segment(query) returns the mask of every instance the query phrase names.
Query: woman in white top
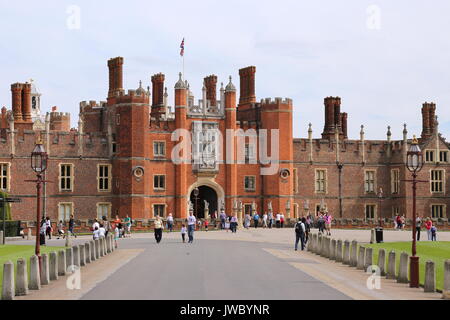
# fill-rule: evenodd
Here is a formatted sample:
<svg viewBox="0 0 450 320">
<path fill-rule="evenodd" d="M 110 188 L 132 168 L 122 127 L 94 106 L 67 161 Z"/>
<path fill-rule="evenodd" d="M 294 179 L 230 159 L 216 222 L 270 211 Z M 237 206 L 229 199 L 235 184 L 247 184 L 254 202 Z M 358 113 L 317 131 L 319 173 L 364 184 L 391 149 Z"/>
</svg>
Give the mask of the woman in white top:
<svg viewBox="0 0 450 320">
<path fill-rule="evenodd" d="M 278 212 L 276 215 L 276 227 L 279 228 L 280 228 L 281 224 L 281 216 Z"/>
<path fill-rule="evenodd" d="M 268 217 L 267 213 L 264 213 L 263 218 L 263 228 L 267 228 L 268 227 L 267 222 Z"/>
</svg>

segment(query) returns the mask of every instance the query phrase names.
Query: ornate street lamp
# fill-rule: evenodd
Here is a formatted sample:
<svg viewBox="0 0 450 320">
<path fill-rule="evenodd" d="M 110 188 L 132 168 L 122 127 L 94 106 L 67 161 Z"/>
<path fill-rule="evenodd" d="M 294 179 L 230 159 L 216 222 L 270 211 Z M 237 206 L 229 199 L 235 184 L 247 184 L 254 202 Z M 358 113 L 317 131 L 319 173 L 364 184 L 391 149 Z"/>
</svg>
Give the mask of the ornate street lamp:
<svg viewBox="0 0 450 320">
<path fill-rule="evenodd" d="M 31 154 L 31 167 L 37 175 L 37 180 L 25 180 L 28 182 L 36 182 L 37 198 L 36 223 L 36 235 L 35 254 L 39 258 L 39 264 L 41 260 L 40 253 L 40 234 L 41 206 L 40 204 L 41 186 L 42 183 L 49 182 L 42 179 L 42 174 L 46 171 L 48 162 L 48 155 L 44 148 L 41 139 L 36 144 Z"/>
<path fill-rule="evenodd" d="M 419 287 L 419 258 L 416 254 L 416 230 L 415 226 L 416 216 L 416 198 L 417 182 L 422 182 L 417 180 L 417 175 L 423 167 L 424 163 L 423 159 L 423 155 L 418 144 L 418 141 L 414 135 L 412 143 L 408 152 L 407 153 L 407 159 L 406 166 L 408 170 L 412 173 L 412 181 L 413 197 L 413 205 L 412 228 L 412 255 L 410 258 L 410 287 Z"/>
<path fill-rule="evenodd" d="M 195 209 L 195 215 L 198 219 L 198 197 L 200 192 L 199 191 L 198 187 L 196 187 L 193 192 L 196 202 Z"/>
<path fill-rule="evenodd" d="M 383 190 L 380 186 L 378 194 L 379 204 L 379 208 L 378 212 L 379 210 L 378 216 L 379 214 L 379 227 L 382 228 L 382 213 L 381 215 L 382 210 L 381 209 L 383 197 Z"/>
</svg>

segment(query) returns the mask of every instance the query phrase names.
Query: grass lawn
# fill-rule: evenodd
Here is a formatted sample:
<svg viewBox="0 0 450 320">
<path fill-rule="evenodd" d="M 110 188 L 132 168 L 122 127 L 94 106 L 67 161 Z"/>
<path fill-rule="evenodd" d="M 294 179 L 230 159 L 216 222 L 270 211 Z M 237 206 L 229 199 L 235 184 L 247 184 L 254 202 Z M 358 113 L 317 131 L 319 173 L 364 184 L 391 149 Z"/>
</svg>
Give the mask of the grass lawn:
<svg viewBox="0 0 450 320">
<path fill-rule="evenodd" d="M 33 254 L 34 256 L 35 246 L 10 245 L 0 245 L 0 292 L 1 292 L 3 280 L 3 267 L 4 263 L 10 260 L 16 266 L 17 261 L 20 257 L 26 259 L 28 271 L 29 273 L 30 263 L 29 259 Z M 65 247 L 53 247 L 41 246 L 41 254 L 48 253 L 55 251 L 56 252 L 62 249 L 65 249 Z"/>
<path fill-rule="evenodd" d="M 421 241 L 417 243 L 417 254 L 419 257 L 419 274 L 420 284 L 423 285 L 425 277 L 425 265 L 426 261 L 430 260 L 435 262 L 436 274 L 436 287 L 438 290 L 442 290 L 444 277 L 444 261 L 450 258 L 450 242 L 443 242 Z M 370 247 L 374 248 L 374 264 L 377 264 L 378 260 L 378 249 L 384 248 L 386 251 L 386 261 L 387 261 L 389 252 L 393 250 L 396 252 L 396 259 L 397 273 L 399 268 L 400 254 L 405 251 L 410 257 L 412 253 L 412 242 L 394 242 L 392 243 L 385 243 L 366 245 L 363 247 Z"/>
</svg>

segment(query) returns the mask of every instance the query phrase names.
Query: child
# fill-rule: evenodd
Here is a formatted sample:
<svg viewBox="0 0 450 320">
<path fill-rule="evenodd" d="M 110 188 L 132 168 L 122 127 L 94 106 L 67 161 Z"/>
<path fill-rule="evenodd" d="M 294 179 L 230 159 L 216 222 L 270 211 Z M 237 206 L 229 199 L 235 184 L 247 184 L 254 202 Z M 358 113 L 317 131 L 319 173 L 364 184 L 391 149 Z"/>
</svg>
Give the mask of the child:
<svg viewBox="0 0 450 320">
<path fill-rule="evenodd" d="M 185 243 L 185 238 L 187 233 L 187 229 L 185 224 L 182 224 L 181 232 L 183 243 Z"/>
<path fill-rule="evenodd" d="M 208 231 L 208 227 L 209 223 L 206 219 L 204 223 L 206 232 Z"/>
<path fill-rule="evenodd" d="M 197 223 L 198 225 L 198 230 L 201 231 L 202 229 L 202 221 L 199 219 Z"/>
<path fill-rule="evenodd" d="M 432 241 L 436 241 L 436 237 L 437 229 L 435 226 L 432 226 L 431 229 L 431 239 Z"/>
<path fill-rule="evenodd" d="M 98 240 L 100 236 L 100 232 L 98 227 L 95 227 L 95 230 L 93 232 L 93 238 L 94 240 Z"/>
<path fill-rule="evenodd" d="M 64 225 L 62 220 L 61 219 L 57 227 L 58 231 L 58 239 L 57 237 L 58 241 L 62 235 L 64 240 L 65 237 L 64 230 Z"/>
<path fill-rule="evenodd" d="M 99 238 L 105 238 L 106 234 L 106 230 L 103 225 L 104 224 L 100 224 L 100 228 L 98 229 L 99 231 Z"/>
<path fill-rule="evenodd" d="M 117 240 L 119 239 L 119 228 L 117 224 L 115 226 L 114 232 L 115 248 L 118 248 Z"/>
</svg>

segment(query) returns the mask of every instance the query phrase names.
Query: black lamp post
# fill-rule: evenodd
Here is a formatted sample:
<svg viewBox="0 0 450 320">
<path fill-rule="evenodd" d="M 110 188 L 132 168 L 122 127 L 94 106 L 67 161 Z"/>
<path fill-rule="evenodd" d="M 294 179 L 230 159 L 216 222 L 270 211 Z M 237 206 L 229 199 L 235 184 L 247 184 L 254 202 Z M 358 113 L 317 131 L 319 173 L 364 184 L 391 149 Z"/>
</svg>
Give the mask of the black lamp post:
<svg viewBox="0 0 450 320">
<path fill-rule="evenodd" d="M 382 228 L 382 206 L 383 194 L 383 190 L 380 186 L 378 194 L 379 204 L 379 214 L 378 212 L 379 218 L 379 227 Z"/>
<path fill-rule="evenodd" d="M 196 202 L 195 209 L 195 216 L 198 217 L 198 201 L 199 191 L 198 187 L 196 187 L 193 192 L 193 193 L 195 197 Z"/>
<path fill-rule="evenodd" d="M 47 167 L 48 159 L 48 155 L 45 150 L 41 141 L 38 141 L 36 144 L 34 149 L 31 154 L 31 167 L 37 175 L 37 179 L 29 181 L 28 182 L 36 182 L 37 197 L 36 224 L 36 238 L 35 253 L 39 258 L 40 262 L 40 229 L 41 209 L 40 200 L 41 188 L 41 184 L 47 182 L 42 179 L 42 174 L 46 171 Z"/>
<path fill-rule="evenodd" d="M 416 230 L 415 226 L 416 214 L 416 198 L 417 182 L 417 176 L 418 172 L 422 169 L 424 163 L 423 159 L 423 155 L 418 144 L 418 141 L 414 135 L 412 143 L 408 152 L 407 153 L 407 159 L 406 166 L 408 170 L 412 173 L 412 181 L 413 197 L 413 205 L 412 228 L 412 255 L 410 258 L 410 287 L 419 287 L 419 258 L 416 254 Z"/>
</svg>

